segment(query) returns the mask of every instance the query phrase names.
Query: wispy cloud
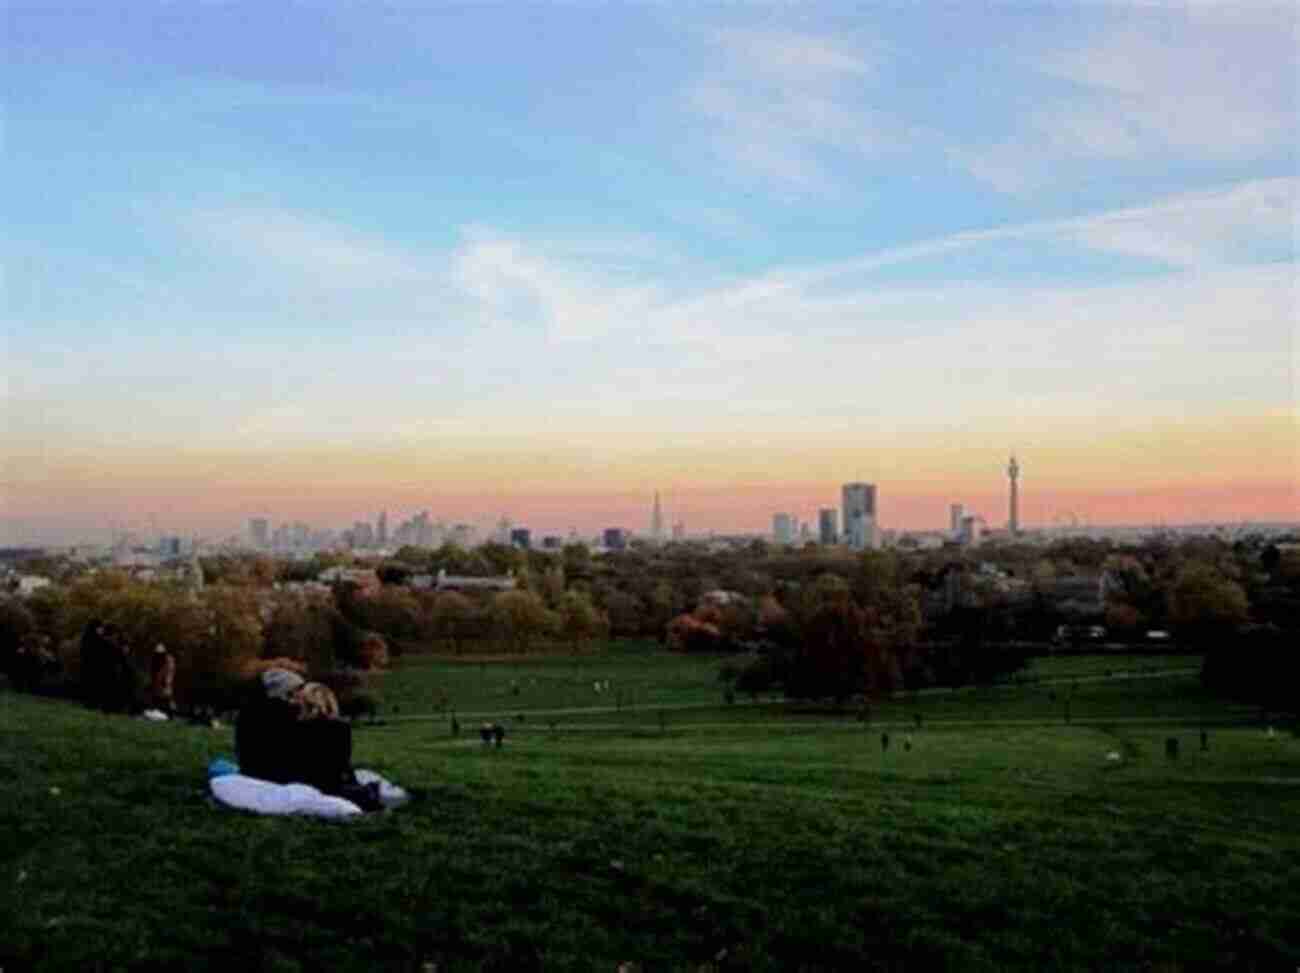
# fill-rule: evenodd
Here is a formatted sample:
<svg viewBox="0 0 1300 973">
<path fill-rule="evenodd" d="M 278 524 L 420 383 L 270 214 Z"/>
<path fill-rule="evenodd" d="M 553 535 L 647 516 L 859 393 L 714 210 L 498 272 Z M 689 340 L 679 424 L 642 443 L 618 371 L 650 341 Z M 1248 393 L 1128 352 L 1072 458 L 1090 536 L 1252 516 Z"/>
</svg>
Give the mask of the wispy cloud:
<svg viewBox="0 0 1300 973">
<path fill-rule="evenodd" d="M 397 281 L 412 281 L 428 274 L 417 259 L 377 236 L 364 234 L 338 223 L 271 207 L 213 207 L 184 214 L 183 225 L 194 234 L 255 266 L 270 266 L 279 270 L 307 271 L 334 286 L 379 286 Z"/>
<path fill-rule="evenodd" d="M 261 221 L 244 209 L 225 219 L 205 209 L 202 226 L 216 227 L 202 260 L 240 273 L 260 259 L 283 270 L 267 277 L 266 336 L 231 337 L 196 369 L 156 433 L 168 442 L 196 439 L 270 448 L 299 441 L 406 441 L 424 417 L 438 417 L 441 434 L 460 435 L 442 422 L 474 417 L 465 428 L 484 429 L 507 419 L 544 437 L 556 416 L 576 427 L 596 415 L 675 417 L 777 415 L 808 422 L 819 416 L 879 414 L 896 423 L 958 410 L 1007 410 L 1010 396 L 1070 414 L 1103 399 L 1110 408 L 1181 408 L 1180 403 L 1240 399 L 1263 404 L 1293 401 L 1295 294 L 1293 232 L 1297 179 L 1252 182 L 1068 220 L 1042 221 L 954 234 L 830 263 L 774 267 L 758 274 L 725 277 L 662 254 L 653 241 L 569 237 L 566 243 L 474 226 L 450 250 L 416 250 L 287 211 Z M 37 442 L 56 424 L 64 442 L 102 438 L 148 403 L 126 402 L 116 388 L 152 389 L 174 372 L 174 351 L 160 350 L 147 327 L 138 338 L 86 343 L 77 357 L 99 363 L 70 383 L 56 356 L 16 369 L 10 428 Z M 958 251 L 1036 240 L 1165 262 L 1166 274 L 1102 286 L 1060 282 L 1033 286 L 929 278 L 924 286 L 900 284 L 877 272 L 909 262 L 924 263 Z M 365 323 L 364 336 L 322 334 L 316 316 L 324 305 L 341 320 Z"/>
<path fill-rule="evenodd" d="M 814 35 L 783 30 L 719 30 L 705 36 L 720 60 L 709 75 L 687 85 L 682 94 L 686 108 L 711 126 L 715 147 L 725 161 L 790 191 L 822 191 L 832 187 L 825 157 L 829 152 L 859 159 L 873 157 L 899 146 L 906 131 L 894 118 L 865 106 L 861 95 L 875 75 L 880 54 Z"/>
<path fill-rule="evenodd" d="M 1142 12 L 1082 42 L 1026 57 L 1023 62 L 1028 71 L 1056 82 L 1058 89 L 1040 94 L 1036 108 L 1015 115 L 1017 124 L 996 140 L 981 144 L 950 144 L 949 154 L 980 180 L 1004 192 L 1027 192 L 1068 176 L 1080 166 L 1096 162 L 1139 164 L 1152 161 L 1239 162 L 1294 154 L 1300 131 L 1297 126 L 1296 15 L 1294 6 L 1261 4 Z"/>
</svg>

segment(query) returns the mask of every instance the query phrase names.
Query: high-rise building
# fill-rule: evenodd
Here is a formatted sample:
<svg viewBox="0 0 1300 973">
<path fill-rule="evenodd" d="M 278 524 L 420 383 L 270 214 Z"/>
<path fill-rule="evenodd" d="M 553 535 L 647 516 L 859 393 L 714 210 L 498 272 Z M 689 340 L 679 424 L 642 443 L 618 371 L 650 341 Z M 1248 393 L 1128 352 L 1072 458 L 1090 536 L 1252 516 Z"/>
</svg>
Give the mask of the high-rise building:
<svg viewBox="0 0 1300 973">
<path fill-rule="evenodd" d="M 377 522 L 376 539 L 379 547 L 386 547 L 388 543 L 388 531 L 387 516 L 386 510 L 380 512 Z"/>
<path fill-rule="evenodd" d="M 823 545 L 829 546 L 837 544 L 839 529 L 837 508 L 821 508 L 819 512 L 819 542 Z"/>
<path fill-rule="evenodd" d="M 421 511 L 413 520 L 414 545 L 421 547 L 431 548 L 435 545 L 434 526 L 430 519 L 429 511 Z"/>
<path fill-rule="evenodd" d="M 531 531 L 527 528 L 518 527 L 510 529 L 510 546 L 516 548 L 524 550 L 528 550 L 531 545 Z"/>
<path fill-rule="evenodd" d="M 1010 485 L 1009 496 L 1009 507 L 1008 530 L 1012 535 L 1019 534 L 1018 493 L 1018 482 L 1020 467 L 1016 457 L 1013 452 L 1007 470 Z"/>
<path fill-rule="evenodd" d="M 679 542 L 684 540 L 686 535 L 686 529 L 683 521 L 676 521 L 672 527 L 672 540 Z"/>
<path fill-rule="evenodd" d="M 960 503 L 954 503 L 950 505 L 950 532 L 955 537 L 961 533 L 965 511 L 964 505 Z"/>
<path fill-rule="evenodd" d="M 778 513 L 773 516 L 773 535 L 775 543 L 779 545 L 789 545 L 794 543 L 796 530 L 792 516 L 787 513 Z"/>
<path fill-rule="evenodd" d="M 660 544 L 665 540 L 664 529 L 664 522 L 660 494 L 657 489 L 654 494 L 654 498 L 651 521 L 651 541 L 656 544 Z"/>
<path fill-rule="evenodd" d="M 843 533 L 846 543 L 855 550 L 879 547 L 879 532 L 877 524 L 877 489 L 875 484 L 856 482 L 845 484 L 842 488 Z"/>
<path fill-rule="evenodd" d="M 265 549 L 269 546 L 270 534 L 270 527 L 269 520 L 265 518 L 253 518 L 248 521 L 252 545 L 259 549 Z"/>
<path fill-rule="evenodd" d="M 608 528 L 603 531 L 602 539 L 604 547 L 610 550 L 624 550 L 627 546 L 627 532 L 622 528 Z"/>
</svg>

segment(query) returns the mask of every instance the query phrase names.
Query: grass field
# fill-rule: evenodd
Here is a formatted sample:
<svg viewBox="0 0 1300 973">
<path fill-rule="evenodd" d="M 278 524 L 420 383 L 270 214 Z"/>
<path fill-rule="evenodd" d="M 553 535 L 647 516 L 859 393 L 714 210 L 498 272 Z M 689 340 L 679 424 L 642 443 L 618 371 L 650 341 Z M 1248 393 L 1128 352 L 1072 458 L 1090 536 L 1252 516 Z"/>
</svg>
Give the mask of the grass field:
<svg viewBox="0 0 1300 973">
<path fill-rule="evenodd" d="M 482 665 L 408 659 L 377 690 L 398 715 L 356 731 L 356 759 L 421 792 L 411 807 L 347 824 L 249 817 L 212 806 L 202 773 L 209 757 L 232 752 L 230 731 L 130 721 L 0 690 L 0 965 L 8 969 L 392 969 L 609 970 L 627 962 L 642 970 L 1294 969 L 1300 962 L 1300 738 L 1264 732 L 1255 712 L 1205 698 L 1189 675 L 1036 685 L 881 702 L 869 717 L 743 701 L 722 704 L 716 660 L 671 657 L 640 645 L 591 656 Z M 501 751 L 480 746 L 468 714 L 506 721 L 510 733 Z M 469 724 L 459 738 L 429 701 L 442 692 Z M 1164 757 L 1167 736 L 1181 740 L 1179 760 Z"/>
</svg>

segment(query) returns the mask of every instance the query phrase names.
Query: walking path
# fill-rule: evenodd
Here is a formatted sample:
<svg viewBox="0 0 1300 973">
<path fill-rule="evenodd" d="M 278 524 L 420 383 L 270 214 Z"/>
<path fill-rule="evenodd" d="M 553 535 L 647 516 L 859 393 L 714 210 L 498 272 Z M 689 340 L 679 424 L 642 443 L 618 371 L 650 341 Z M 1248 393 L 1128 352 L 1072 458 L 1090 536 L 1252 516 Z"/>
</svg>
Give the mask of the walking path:
<svg viewBox="0 0 1300 973">
<path fill-rule="evenodd" d="M 633 703 L 618 705 L 543 708 L 531 709 L 504 705 L 492 710 L 456 711 L 454 716 L 463 721 L 500 719 L 504 712 L 524 713 L 529 717 L 544 717 L 636 712 L 650 713 L 716 709 L 722 705 L 718 700 L 681 703 Z M 1201 671 L 1197 666 L 1146 673 L 1120 673 L 1107 676 L 1055 677 L 1030 683 L 1000 683 L 989 686 L 937 687 L 911 691 L 899 691 L 891 694 L 891 700 L 904 701 L 912 698 L 975 693 L 981 691 L 988 691 L 1035 688 L 1045 686 L 1100 683 L 1194 675 Z M 447 721 L 452 715 L 450 711 L 441 713 L 411 714 L 383 717 L 385 723 Z M 789 701 L 747 700 L 736 699 L 730 706 L 743 707 L 765 706 L 790 707 Z"/>
</svg>

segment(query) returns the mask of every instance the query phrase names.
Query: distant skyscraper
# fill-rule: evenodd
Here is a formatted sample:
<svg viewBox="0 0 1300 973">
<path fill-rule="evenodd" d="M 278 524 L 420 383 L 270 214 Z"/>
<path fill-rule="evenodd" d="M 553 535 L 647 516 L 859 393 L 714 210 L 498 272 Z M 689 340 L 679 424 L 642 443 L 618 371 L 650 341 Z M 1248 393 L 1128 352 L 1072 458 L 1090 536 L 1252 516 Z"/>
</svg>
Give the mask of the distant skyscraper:
<svg viewBox="0 0 1300 973">
<path fill-rule="evenodd" d="M 527 528 L 512 528 L 510 532 L 510 546 L 521 549 L 526 550 L 530 549 L 531 543 L 531 531 Z"/>
<path fill-rule="evenodd" d="M 627 534 L 625 530 L 621 528 L 608 528 L 603 531 L 603 546 L 610 550 L 624 550 L 627 545 Z"/>
<path fill-rule="evenodd" d="M 387 516 L 386 511 L 381 511 L 378 517 L 377 526 L 377 545 L 384 548 L 388 543 L 388 533 Z"/>
<path fill-rule="evenodd" d="M 955 536 L 960 534 L 962 530 L 963 520 L 965 513 L 964 505 L 960 503 L 955 503 L 950 505 L 950 532 Z"/>
<path fill-rule="evenodd" d="M 775 543 L 782 545 L 789 545 L 794 542 L 796 530 L 792 516 L 787 513 L 778 513 L 773 516 L 773 534 Z"/>
<path fill-rule="evenodd" d="M 659 544 L 663 542 L 665 538 L 664 531 L 664 522 L 660 494 L 657 489 L 654 494 L 654 499 L 651 522 L 651 538 L 654 543 Z"/>
<path fill-rule="evenodd" d="M 1009 531 L 1012 535 L 1019 533 L 1018 496 L 1018 481 L 1020 469 L 1017 459 L 1013 452 L 1007 470 L 1010 484 L 1009 497 L 1009 512 L 1008 527 Z"/>
<path fill-rule="evenodd" d="M 250 536 L 253 546 L 263 550 L 269 546 L 269 534 L 270 528 L 269 521 L 265 518 L 254 518 L 249 521 Z"/>
<path fill-rule="evenodd" d="M 842 489 L 843 531 L 846 542 L 852 549 L 859 550 L 878 546 L 879 533 L 876 520 L 877 512 L 876 506 L 877 494 L 876 484 L 858 482 L 845 484 Z"/>
<path fill-rule="evenodd" d="M 819 512 L 819 542 L 823 545 L 830 546 L 838 543 L 838 508 L 821 508 Z"/>
<path fill-rule="evenodd" d="M 686 533 L 685 525 L 683 521 L 676 521 L 672 527 L 672 539 L 675 541 L 681 541 L 685 539 Z"/>
</svg>

